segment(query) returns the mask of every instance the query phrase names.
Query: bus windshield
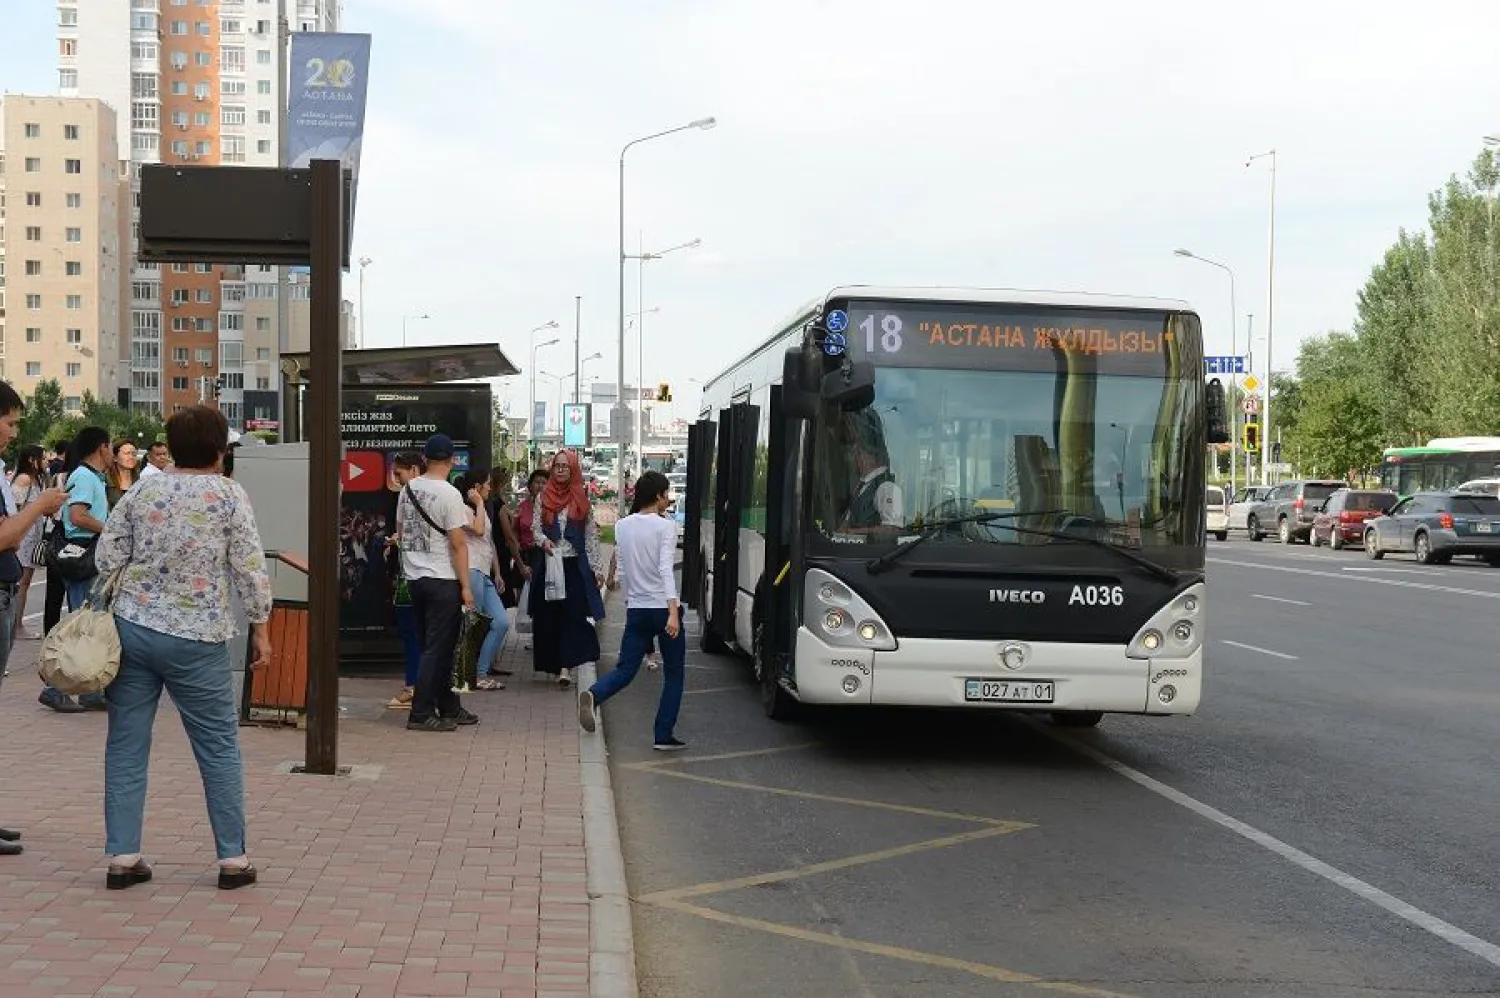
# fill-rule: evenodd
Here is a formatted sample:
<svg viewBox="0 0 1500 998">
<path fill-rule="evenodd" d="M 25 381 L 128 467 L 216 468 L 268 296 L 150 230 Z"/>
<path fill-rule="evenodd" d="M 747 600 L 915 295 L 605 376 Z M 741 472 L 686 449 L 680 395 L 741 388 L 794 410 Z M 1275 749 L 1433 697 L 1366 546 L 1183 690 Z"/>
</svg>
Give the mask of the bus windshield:
<svg viewBox="0 0 1500 998">
<path fill-rule="evenodd" d="M 925 311 L 922 304 L 853 303 L 849 305 L 850 353 L 877 364 L 873 404 L 850 413 L 826 404 L 816 425 L 811 481 L 813 549 L 835 556 L 848 545 L 892 545 L 938 521 L 989 511 L 1007 514 L 1007 519 L 943 531 L 923 545 L 930 550 L 979 542 L 1015 545 L 1051 543 L 1042 532 L 1083 529 L 1095 537 L 1133 547 L 1174 547 L 1200 544 L 1204 493 L 1199 479 L 1204 441 L 1196 323 L 1168 316 L 1077 312 L 1059 315 L 1029 310 L 1003 315 Z M 1119 349 L 1062 349 L 1061 340 L 1078 332 Z"/>
</svg>

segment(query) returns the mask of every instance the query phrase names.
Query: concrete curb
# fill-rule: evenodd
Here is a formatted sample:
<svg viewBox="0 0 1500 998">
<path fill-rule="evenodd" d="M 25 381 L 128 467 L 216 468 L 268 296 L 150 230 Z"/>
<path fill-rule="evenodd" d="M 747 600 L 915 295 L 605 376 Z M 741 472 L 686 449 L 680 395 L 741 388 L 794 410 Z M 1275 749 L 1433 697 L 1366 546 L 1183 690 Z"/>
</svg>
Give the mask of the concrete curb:
<svg viewBox="0 0 1500 998">
<path fill-rule="evenodd" d="M 637 987 L 631 910 L 601 715 L 595 734 L 590 734 L 579 728 L 580 757 L 586 860 L 586 886 L 590 899 L 590 994 L 596 998 L 637 998 Z M 596 669 L 590 664 L 574 669 L 578 690 L 588 689 L 596 679 Z"/>
</svg>

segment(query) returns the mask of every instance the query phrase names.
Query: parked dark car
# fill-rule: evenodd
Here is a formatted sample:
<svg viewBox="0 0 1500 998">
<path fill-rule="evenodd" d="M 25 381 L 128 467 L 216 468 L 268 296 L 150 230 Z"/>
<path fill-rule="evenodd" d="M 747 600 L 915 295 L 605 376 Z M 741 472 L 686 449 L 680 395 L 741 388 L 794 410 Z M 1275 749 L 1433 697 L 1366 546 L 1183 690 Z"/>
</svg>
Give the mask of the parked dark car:
<svg viewBox="0 0 1500 998">
<path fill-rule="evenodd" d="M 1362 543 L 1365 521 L 1385 514 L 1398 502 L 1398 496 L 1393 492 L 1382 490 L 1341 489 L 1329 497 L 1315 515 L 1310 536 L 1311 544 L 1316 547 L 1326 543 L 1336 550 L 1343 548 L 1346 544 L 1358 546 Z"/>
<path fill-rule="evenodd" d="M 1368 520 L 1364 526 L 1363 545 L 1369 557 L 1378 560 L 1387 553 L 1411 551 L 1422 564 L 1443 564 L 1456 555 L 1474 555 L 1482 557 L 1492 566 L 1500 566 L 1500 498 L 1479 494 L 1450 491 L 1418 493 L 1402 500 L 1387 515 Z"/>
<path fill-rule="evenodd" d="M 1346 487 L 1346 483 L 1338 480 L 1294 480 L 1277 485 L 1266 498 L 1252 507 L 1247 518 L 1247 528 L 1251 541 L 1260 541 L 1267 533 L 1274 532 L 1283 544 L 1309 540 L 1317 509 L 1334 493 Z"/>
</svg>

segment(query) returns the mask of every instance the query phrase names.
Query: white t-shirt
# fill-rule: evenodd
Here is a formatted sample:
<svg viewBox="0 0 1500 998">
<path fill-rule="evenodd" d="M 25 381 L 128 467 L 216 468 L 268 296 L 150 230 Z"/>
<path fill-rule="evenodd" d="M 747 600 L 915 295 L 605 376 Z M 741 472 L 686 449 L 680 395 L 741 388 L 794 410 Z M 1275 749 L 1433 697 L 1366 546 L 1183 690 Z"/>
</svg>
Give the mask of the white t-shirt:
<svg viewBox="0 0 1500 998">
<path fill-rule="evenodd" d="M 484 531 L 478 536 L 465 529 L 464 534 L 468 550 L 469 568 L 478 571 L 484 575 L 488 575 L 493 560 L 494 550 L 490 535 L 490 522 L 487 513 L 482 518 Z M 465 505 L 466 528 L 472 525 L 474 515 L 471 508 Z"/>
<path fill-rule="evenodd" d="M 666 609 L 670 601 L 678 598 L 674 573 L 676 546 L 676 525 L 674 521 L 652 513 L 636 513 L 621 519 L 616 526 L 616 538 L 619 576 L 626 593 L 627 609 Z"/>
<path fill-rule="evenodd" d="M 432 578 L 456 581 L 458 577 L 452 558 L 446 533 L 434 530 L 412 504 L 407 489 L 403 488 L 398 501 L 397 518 L 401 531 L 401 547 L 403 570 L 408 579 Z M 471 520 L 470 513 L 456 488 L 449 483 L 424 477 L 412 479 L 408 486 L 429 518 L 444 531 L 458 529 Z"/>
<path fill-rule="evenodd" d="M 143 478 L 164 472 L 153 464 L 147 462 L 140 472 L 139 478 Z"/>
</svg>

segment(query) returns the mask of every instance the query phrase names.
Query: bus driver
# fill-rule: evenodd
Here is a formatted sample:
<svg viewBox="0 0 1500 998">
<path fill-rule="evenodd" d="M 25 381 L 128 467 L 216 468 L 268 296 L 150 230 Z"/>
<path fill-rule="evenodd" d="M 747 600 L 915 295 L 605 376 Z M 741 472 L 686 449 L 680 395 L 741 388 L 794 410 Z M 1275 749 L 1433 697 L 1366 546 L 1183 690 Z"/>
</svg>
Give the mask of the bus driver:
<svg viewBox="0 0 1500 998">
<path fill-rule="evenodd" d="M 871 532 L 882 529 L 899 528 L 905 525 L 903 494 L 889 468 L 889 455 L 878 423 L 872 425 L 864 419 L 851 416 L 852 456 L 858 481 L 848 503 L 841 529 L 852 532 Z"/>
</svg>

